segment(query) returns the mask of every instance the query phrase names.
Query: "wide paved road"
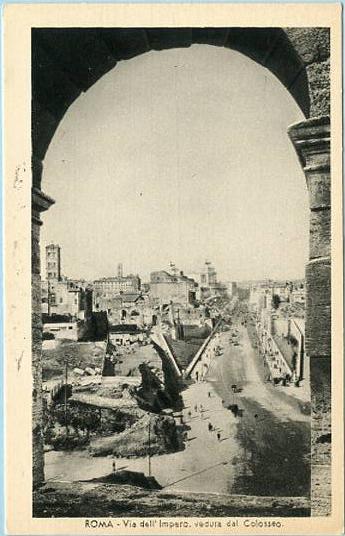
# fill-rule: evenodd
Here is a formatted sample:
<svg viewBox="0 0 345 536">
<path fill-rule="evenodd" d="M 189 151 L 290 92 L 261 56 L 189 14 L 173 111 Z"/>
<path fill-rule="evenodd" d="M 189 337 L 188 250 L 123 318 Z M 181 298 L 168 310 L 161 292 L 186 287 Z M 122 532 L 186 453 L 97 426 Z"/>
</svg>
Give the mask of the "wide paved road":
<svg viewBox="0 0 345 536">
<path fill-rule="evenodd" d="M 182 392 L 184 405 L 183 418 L 189 429 L 185 449 L 175 453 L 151 457 L 151 473 L 166 490 L 192 492 L 205 492 L 270 496 L 307 496 L 309 492 L 309 418 L 300 412 L 296 400 L 279 391 L 270 384 L 264 382 L 261 361 L 251 347 L 246 329 L 239 325 L 239 347 L 229 343 L 229 332 L 221 333 L 221 343 L 224 348 L 223 354 L 212 361 L 206 381 L 192 384 Z M 50 452 L 46 454 L 46 477 L 59 480 L 75 480 L 99 477 L 110 473 L 112 469 L 112 457 L 91 458 L 87 451 L 73 451 L 71 452 Z M 148 458 L 118 459 L 118 468 L 148 473 Z M 234 416 L 227 406 L 236 402 L 243 411 L 242 416 Z M 244 390 L 234 396 L 231 389 L 231 384 L 236 384 Z"/>
<path fill-rule="evenodd" d="M 241 457 L 235 464 L 237 471 L 232 487 L 232 493 L 246 493 L 252 495 L 308 496 L 310 487 L 309 467 L 310 447 L 310 417 L 302 413 L 296 398 L 288 395 L 264 380 L 263 364 L 256 351 L 251 346 L 246 328 L 237 324 L 239 346 L 229 343 L 233 330 L 221 334 L 221 343 L 223 347 L 223 354 L 212 362 L 208 377 L 218 395 L 222 398 L 225 406 L 236 403 L 243 410 L 242 415 L 237 417 L 237 439 L 243 450 Z M 243 390 L 238 394 L 234 395 L 230 387 L 235 384 Z"/>
<path fill-rule="evenodd" d="M 183 417 L 188 429 L 188 435 L 184 450 L 174 453 L 151 457 L 151 473 L 166 490 L 190 492 L 206 492 L 227 494 L 231 492 L 237 469 L 233 462 L 240 458 L 241 453 L 236 436 L 237 424 L 236 419 L 222 404 L 221 399 L 207 382 L 201 382 L 190 385 L 182 394 L 184 404 Z M 46 479 L 74 481 L 91 479 L 109 474 L 112 470 L 112 457 L 91 457 L 87 451 L 75 451 L 68 452 L 48 452 L 45 457 L 46 463 Z M 143 458 L 117 459 L 117 468 L 148 473 L 148 458 Z M 209 423 L 213 425 L 209 431 Z"/>
</svg>

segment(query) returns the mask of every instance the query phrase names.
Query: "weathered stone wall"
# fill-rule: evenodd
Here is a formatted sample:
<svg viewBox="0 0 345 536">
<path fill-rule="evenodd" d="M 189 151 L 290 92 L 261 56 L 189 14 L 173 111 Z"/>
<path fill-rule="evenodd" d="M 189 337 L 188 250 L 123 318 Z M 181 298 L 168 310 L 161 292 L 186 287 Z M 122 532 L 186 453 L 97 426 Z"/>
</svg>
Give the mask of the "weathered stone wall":
<svg viewBox="0 0 345 536">
<path fill-rule="evenodd" d="M 32 218 L 31 239 L 32 301 L 32 411 L 32 436 L 33 458 L 33 485 L 35 489 L 44 479 L 43 425 L 42 390 L 42 336 L 41 305 L 40 246 L 40 228 L 42 223 L 40 219 L 40 212 L 48 209 L 54 201 L 50 198 L 38 190 L 33 187 L 32 194 Z M 37 171 L 37 169 L 34 164 L 32 168 L 33 174 Z M 38 173 L 42 172 L 39 165 Z"/>
<path fill-rule="evenodd" d="M 306 352 L 310 358 L 311 397 L 312 407 L 311 460 L 311 487 L 312 515 L 329 515 L 331 511 L 331 348 L 331 209 L 330 148 L 330 121 L 328 116 L 318 119 L 311 119 L 291 127 L 289 133 L 299 155 L 306 177 L 309 195 L 310 209 L 310 236 L 309 261 L 306 267 L 306 329 L 305 338 Z"/>
<path fill-rule="evenodd" d="M 310 361 L 312 421 L 311 448 L 311 507 L 313 516 L 325 516 L 331 514 L 331 505 L 332 501 L 331 492 L 331 360 L 323 357 L 313 357 Z"/>
<path fill-rule="evenodd" d="M 42 404 L 42 364 L 41 360 L 42 346 L 41 300 L 41 288 L 39 247 L 40 229 L 38 221 L 38 213 L 34 214 L 32 226 L 32 373 L 33 377 L 32 390 L 32 414 L 33 468 L 33 483 L 34 487 L 44 480 L 43 441 Z"/>
<path fill-rule="evenodd" d="M 330 30 L 327 28 L 284 28 L 285 31 L 295 49 L 298 53 L 306 67 L 308 78 L 310 101 L 310 117 L 318 117 L 325 116 L 330 114 L 330 78 L 329 74 L 330 66 Z"/>
</svg>

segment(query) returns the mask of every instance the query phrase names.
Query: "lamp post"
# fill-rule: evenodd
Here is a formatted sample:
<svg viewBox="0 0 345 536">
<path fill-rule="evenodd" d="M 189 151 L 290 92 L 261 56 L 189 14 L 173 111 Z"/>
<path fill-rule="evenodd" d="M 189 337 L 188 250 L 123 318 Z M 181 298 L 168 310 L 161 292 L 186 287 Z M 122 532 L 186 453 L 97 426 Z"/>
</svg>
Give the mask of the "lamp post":
<svg viewBox="0 0 345 536">
<path fill-rule="evenodd" d="M 66 436 L 70 435 L 69 434 L 69 432 L 67 420 L 67 394 L 68 374 L 68 360 L 66 356 L 65 361 L 65 373 L 64 392 L 64 410 L 65 418 Z"/>
<path fill-rule="evenodd" d="M 149 417 L 148 434 L 148 469 L 149 477 L 151 477 L 151 417 Z"/>
</svg>

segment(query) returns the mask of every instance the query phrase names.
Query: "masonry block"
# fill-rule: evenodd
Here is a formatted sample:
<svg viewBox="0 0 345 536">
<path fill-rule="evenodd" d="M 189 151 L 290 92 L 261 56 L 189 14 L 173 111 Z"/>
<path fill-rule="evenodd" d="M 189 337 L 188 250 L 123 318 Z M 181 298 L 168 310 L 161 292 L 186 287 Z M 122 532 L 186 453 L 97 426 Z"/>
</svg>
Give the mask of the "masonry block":
<svg viewBox="0 0 345 536">
<path fill-rule="evenodd" d="M 311 210 L 329 208 L 331 205 L 331 185 L 329 168 L 323 168 L 321 163 L 315 168 L 307 169 L 305 170 L 306 174 L 309 197 L 309 205 Z M 326 163 L 323 163 L 323 166 L 328 167 Z"/>
<path fill-rule="evenodd" d="M 310 361 L 311 393 L 312 408 L 311 455 L 311 496 L 312 516 L 330 515 L 331 511 L 331 362 L 330 357 L 313 357 Z"/>
<path fill-rule="evenodd" d="M 330 208 L 318 211 L 311 211 L 310 216 L 310 235 L 309 256 L 311 260 L 319 257 L 329 257 L 331 253 L 331 213 Z"/>
</svg>

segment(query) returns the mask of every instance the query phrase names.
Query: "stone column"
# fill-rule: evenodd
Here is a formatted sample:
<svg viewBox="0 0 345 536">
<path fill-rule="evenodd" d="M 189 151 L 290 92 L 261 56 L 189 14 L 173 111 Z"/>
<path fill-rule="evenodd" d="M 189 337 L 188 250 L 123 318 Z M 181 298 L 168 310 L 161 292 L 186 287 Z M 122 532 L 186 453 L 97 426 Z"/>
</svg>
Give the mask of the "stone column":
<svg viewBox="0 0 345 536">
<path fill-rule="evenodd" d="M 312 409 L 311 454 L 311 503 L 312 515 L 329 515 L 331 510 L 331 196 L 330 173 L 330 120 L 328 116 L 306 120 L 289 128 L 289 135 L 296 149 L 305 173 L 309 195 L 310 211 L 310 231 L 309 260 L 306 267 L 306 316 L 305 339 L 306 354 L 310 360 L 311 401 Z"/>
<path fill-rule="evenodd" d="M 33 486 L 37 487 L 44 479 L 43 433 L 42 419 L 43 415 L 42 408 L 42 332 L 41 309 L 41 288 L 40 265 L 40 227 L 42 223 L 40 219 L 40 213 L 48 209 L 54 202 L 53 200 L 44 194 L 38 188 L 32 188 L 32 292 L 32 375 L 33 379 L 32 390 L 32 441 L 33 463 Z"/>
</svg>

